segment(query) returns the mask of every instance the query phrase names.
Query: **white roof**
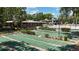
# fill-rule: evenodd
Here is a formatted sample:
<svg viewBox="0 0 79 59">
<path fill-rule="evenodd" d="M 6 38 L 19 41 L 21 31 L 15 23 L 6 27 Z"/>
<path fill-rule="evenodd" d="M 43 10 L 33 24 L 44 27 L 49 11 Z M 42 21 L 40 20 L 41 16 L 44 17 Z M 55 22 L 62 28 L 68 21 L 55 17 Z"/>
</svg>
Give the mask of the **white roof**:
<svg viewBox="0 0 79 59">
<path fill-rule="evenodd" d="M 27 20 L 27 22 L 35 22 L 32 20 Z"/>
<path fill-rule="evenodd" d="M 38 21 L 21 21 L 24 23 L 44 23 L 46 22 Z"/>
<path fill-rule="evenodd" d="M 6 21 L 6 23 L 12 23 L 14 21 Z"/>
</svg>

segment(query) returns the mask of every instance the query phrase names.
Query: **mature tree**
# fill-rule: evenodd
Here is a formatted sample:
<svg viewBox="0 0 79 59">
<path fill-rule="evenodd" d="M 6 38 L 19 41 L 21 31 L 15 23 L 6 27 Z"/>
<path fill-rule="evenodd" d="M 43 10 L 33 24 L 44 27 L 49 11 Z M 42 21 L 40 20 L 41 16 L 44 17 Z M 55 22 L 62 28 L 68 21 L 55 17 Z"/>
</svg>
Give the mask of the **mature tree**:
<svg viewBox="0 0 79 59">
<path fill-rule="evenodd" d="M 2 22 L 3 26 L 6 21 L 12 21 L 10 20 L 15 21 L 16 21 L 20 23 L 22 20 L 26 20 L 26 10 L 25 12 L 26 8 L 24 7 L 1 7 L 0 10 L 0 22 L 1 24 Z"/>
<path fill-rule="evenodd" d="M 27 14 L 27 20 L 33 20 L 33 15 L 29 14 Z"/>
<path fill-rule="evenodd" d="M 60 10 L 60 14 L 61 12 L 60 17 L 63 22 L 64 23 L 69 21 L 68 18 L 71 11 L 71 8 L 67 7 L 62 7 Z"/>
<path fill-rule="evenodd" d="M 43 13 L 36 13 L 35 17 L 36 15 L 36 19 L 34 20 L 44 20 Z"/>
<path fill-rule="evenodd" d="M 3 12 L 4 8 L 1 7 L 0 10 L 0 24 L 2 25 L 4 21 L 3 18 L 3 14 L 4 10 Z"/>
<path fill-rule="evenodd" d="M 77 21 L 79 21 L 79 8 L 78 7 L 63 7 L 60 10 L 61 15 L 65 16 L 68 21 L 72 22 L 73 20 L 75 23 L 77 23 Z M 72 17 L 69 18 L 71 12 L 72 11 L 73 14 Z M 72 18 L 70 19 L 70 18 Z M 71 19 L 73 19 L 71 20 Z"/>
<path fill-rule="evenodd" d="M 48 14 L 44 14 L 44 18 L 49 19 L 47 20 L 51 20 L 53 17 L 54 16 L 50 13 L 46 13 Z"/>
<path fill-rule="evenodd" d="M 31 14 L 27 14 L 27 19 L 31 20 L 35 20 L 38 21 L 48 19 L 49 20 L 53 18 L 53 15 L 51 13 L 47 13 L 45 14 L 41 12 L 39 13 Z"/>
</svg>

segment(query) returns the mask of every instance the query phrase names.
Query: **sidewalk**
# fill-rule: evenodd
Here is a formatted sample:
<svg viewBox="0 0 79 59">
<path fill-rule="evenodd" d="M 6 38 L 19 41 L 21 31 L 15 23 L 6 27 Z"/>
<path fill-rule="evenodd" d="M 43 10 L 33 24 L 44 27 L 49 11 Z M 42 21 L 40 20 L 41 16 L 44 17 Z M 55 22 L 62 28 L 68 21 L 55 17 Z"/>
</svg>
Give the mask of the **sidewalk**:
<svg viewBox="0 0 79 59">
<path fill-rule="evenodd" d="M 48 25 L 49 28 L 57 28 L 55 29 L 62 28 L 66 28 L 75 29 L 79 30 L 79 24 L 75 25 L 71 24 L 66 24 L 68 25 L 62 24 L 64 25 Z"/>
</svg>

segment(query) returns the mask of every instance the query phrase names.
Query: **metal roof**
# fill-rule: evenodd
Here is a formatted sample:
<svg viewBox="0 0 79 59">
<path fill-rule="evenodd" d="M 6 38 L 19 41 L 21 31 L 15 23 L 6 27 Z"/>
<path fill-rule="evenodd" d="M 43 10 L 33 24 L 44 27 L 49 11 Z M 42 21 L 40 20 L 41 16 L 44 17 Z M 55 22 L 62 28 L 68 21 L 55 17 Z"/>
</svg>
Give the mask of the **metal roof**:
<svg viewBox="0 0 79 59">
<path fill-rule="evenodd" d="M 6 21 L 6 23 L 13 23 L 13 21 Z"/>
<path fill-rule="evenodd" d="M 37 21 L 22 21 L 22 23 L 45 23 L 47 22 Z"/>
</svg>

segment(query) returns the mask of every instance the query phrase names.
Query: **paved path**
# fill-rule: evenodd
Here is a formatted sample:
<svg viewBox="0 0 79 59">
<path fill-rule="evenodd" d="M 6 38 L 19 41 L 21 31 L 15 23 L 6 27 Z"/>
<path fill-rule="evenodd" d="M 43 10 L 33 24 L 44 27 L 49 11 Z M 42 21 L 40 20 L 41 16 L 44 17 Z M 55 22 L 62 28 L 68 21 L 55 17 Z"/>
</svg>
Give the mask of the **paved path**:
<svg viewBox="0 0 79 59">
<path fill-rule="evenodd" d="M 51 25 L 53 26 L 50 25 L 47 27 L 52 28 L 60 28 L 58 27 L 62 28 L 66 28 L 75 29 L 79 29 L 79 24 L 75 25 L 69 24 L 65 25 Z"/>
</svg>

